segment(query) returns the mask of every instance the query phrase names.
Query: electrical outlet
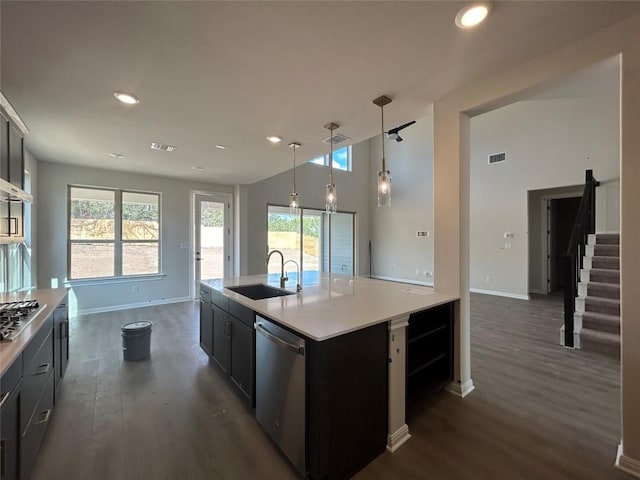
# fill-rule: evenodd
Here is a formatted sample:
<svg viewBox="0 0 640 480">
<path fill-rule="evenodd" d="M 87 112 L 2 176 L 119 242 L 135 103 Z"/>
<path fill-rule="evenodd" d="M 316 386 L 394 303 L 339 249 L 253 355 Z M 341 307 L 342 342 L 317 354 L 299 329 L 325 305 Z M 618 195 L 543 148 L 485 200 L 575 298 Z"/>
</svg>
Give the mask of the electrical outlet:
<svg viewBox="0 0 640 480">
<path fill-rule="evenodd" d="M 132 288 L 133 293 L 135 294 L 139 293 L 139 289 L 138 285 L 134 285 Z"/>
<path fill-rule="evenodd" d="M 187 242 L 181 242 L 180 245 L 180 249 L 188 249 L 189 247 L 189 243 Z"/>
<path fill-rule="evenodd" d="M 512 248 L 512 243 L 510 242 L 505 242 L 504 247 L 505 249 L 509 249 Z"/>
<path fill-rule="evenodd" d="M 416 233 L 416 237 L 428 237 L 430 236 L 430 232 L 428 231 L 417 231 Z"/>
<path fill-rule="evenodd" d="M 486 276 L 486 281 L 487 283 L 491 283 L 491 276 Z"/>
</svg>

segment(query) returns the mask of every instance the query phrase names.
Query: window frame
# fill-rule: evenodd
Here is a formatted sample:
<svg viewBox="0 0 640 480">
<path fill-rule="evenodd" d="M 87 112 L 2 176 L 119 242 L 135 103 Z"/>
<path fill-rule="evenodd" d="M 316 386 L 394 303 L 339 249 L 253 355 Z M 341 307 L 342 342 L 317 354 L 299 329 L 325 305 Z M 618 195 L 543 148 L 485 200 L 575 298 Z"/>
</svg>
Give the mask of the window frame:
<svg viewBox="0 0 640 480">
<path fill-rule="evenodd" d="M 352 145 L 348 145 L 333 151 L 333 154 L 343 149 L 347 149 L 347 168 L 345 169 L 338 167 L 332 167 L 335 169 L 340 171 L 351 172 L 353 171 L 352 158 Z M 329 154 L 324 154 L 311 159 L 306 163 L 322 166 L 329 167 Z M 319 158 L 323 158 L 323 163 L 319 162 Z"/>
<path fill-rule="evenodd" d="M 89 283 L 107 281 L 119 281 L 138 278 L 164 277 L 162 269 L 162 192 L 84 185 L 70 184 L 67 187 L 67 275 L 66 282 L 73 284 Z M 71 239 L 71 219 L 72 192 L 73 188 L 114 193 L 114 238 L 105 240 L 95 239 Z M 126 193 L 150 195 L 155 195 L 158 200 L 158 240 L 141 239 L 131 240 L 123 239 L 123 197 Z M 113 244 L 114 252 L 114 275 L 98 277 L 87 277 L 71 278 L 72 252 L 72 245 L 77 244 L 97 244 L 95 243 Z M 123 246 L 128 243 L 146 243 L 157 244 L 157 271 L 152 273 L 145 273 L 123 274 Z"/>
</svg>

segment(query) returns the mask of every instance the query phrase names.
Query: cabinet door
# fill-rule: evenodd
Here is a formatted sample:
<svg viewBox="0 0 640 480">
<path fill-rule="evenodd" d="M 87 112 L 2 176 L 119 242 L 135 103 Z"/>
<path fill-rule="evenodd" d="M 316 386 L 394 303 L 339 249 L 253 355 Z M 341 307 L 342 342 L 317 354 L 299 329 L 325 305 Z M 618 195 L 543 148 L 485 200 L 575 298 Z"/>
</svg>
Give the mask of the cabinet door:
<svg viewBox="0 0 640 480">
<path fill-rule="evenodd" d="M 215 305 L 212 305 L 213 315 L 213 357 L 225 373 L 228 373 L 229 359 L 229 334 L 230 328 L 227 313 Z"/>
<path fill-rule="evenodd" d="M 17 186 L 21 189 L 23 188 L 24 173 L 23 150 L 23 139 L 19 132 L 14 128 L 10 126 L 9 133 L 9 182 Z"/>
<path fill-rule="evenodd" d="M 18 480 L 18 447 L 20 435 L 19 426 L 19 413 L 18 409 L 19 393 L 19 389 L 17 386 L 11 393 L 7 392 L 0 400 L 1 407 L 0 420 L 0 478 L 3 480 Z"/>
<path fill-rule="evenodd" d="M 211 303 L 200 298 L 200 346 L 210 357 L 213 353 L 213 321 Z"/>
<path fill-rule="evenodd" d="M 9 172 L 8 174 L 9 166 L 9 123 L 2 113 L 0 113 L 0 178 L 9 181 Z"/>
<path fill-rule="evenodd" d="M 241 390 L 247 398 L 251 399 L 253 392 L 253 334 L 253 329 L 249 327 L 235 317 L 229 316 L 231 325 L 231 348 L 230 377 Z"/>
<path fill-rule="evenodd" d="M 54 382 L 55 388 L 55 399 L 57 399 L 60 383 L 65 374 L 68 363 L 68 347 L 69 343 L 68 332 L 68 312 L 66 303 L 61 303 L 54 311 L 54 364 L 55 378 Z"/>
</svg>

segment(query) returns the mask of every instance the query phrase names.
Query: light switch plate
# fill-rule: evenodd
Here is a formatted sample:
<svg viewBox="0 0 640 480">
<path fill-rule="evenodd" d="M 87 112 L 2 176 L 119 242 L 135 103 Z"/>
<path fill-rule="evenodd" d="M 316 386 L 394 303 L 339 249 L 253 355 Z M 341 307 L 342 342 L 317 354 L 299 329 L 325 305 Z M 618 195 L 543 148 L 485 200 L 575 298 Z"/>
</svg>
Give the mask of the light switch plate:
<svg viewBox="0 0 640 480">
<path fill-rule="evenodd" d="M 416 237 L 428 237 L 430 236 L 430 232 L 428 231 L 417 231 L 416 233 Z"/>
<path fill-rule="evenodd" d="M 184 242 L 180 243 L 180 249 L 185 249 L 189 248 L 189 243 L 188 242 Z"/>
</svg>

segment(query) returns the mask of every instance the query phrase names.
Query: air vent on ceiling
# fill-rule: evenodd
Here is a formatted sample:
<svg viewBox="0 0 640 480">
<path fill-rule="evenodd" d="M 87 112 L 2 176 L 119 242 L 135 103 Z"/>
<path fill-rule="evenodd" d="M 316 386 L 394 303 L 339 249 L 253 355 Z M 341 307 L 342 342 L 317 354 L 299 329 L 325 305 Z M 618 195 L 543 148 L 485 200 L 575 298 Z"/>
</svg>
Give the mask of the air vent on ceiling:
<svg viewBox="0 0 640 480">
<path fill-rule="evenodd" d="M 497 153 L 489 155 L 488 158 L 488 164 L 492 164 L 502 162 L 506 160 L 506 153 L 504 152 L 500 152 L 502 153 Z"/>
<path fill-rule="evenodd" d="M 172 145 L 164 144 L 156 142 L 152 142 L 150 148 L 156 150 L 160 150 L 168 152 L 171 152 L 177 149 L 177 147 Z"/>
<path fill-rule="evenodd" d="M 333 137 L 329 137 L 323 140 L 323 143 L 330 144 L 331 139 L 333 139 L 332 143 L 333 145 L 337 145 L 351 139 L 350 137 L 345 136 L 341 134 L 334 134 Z"/>
</svg>

